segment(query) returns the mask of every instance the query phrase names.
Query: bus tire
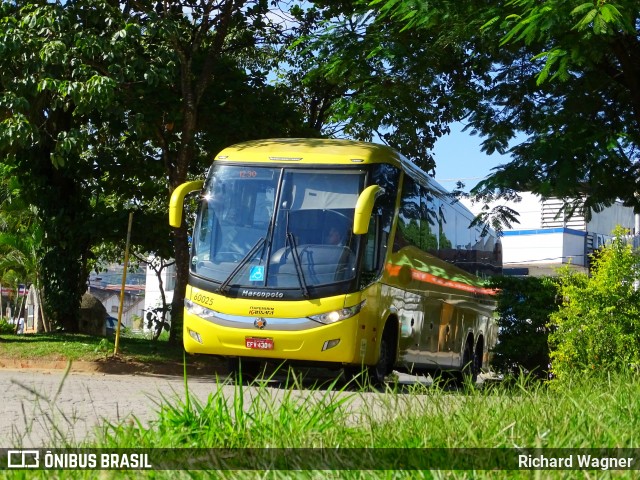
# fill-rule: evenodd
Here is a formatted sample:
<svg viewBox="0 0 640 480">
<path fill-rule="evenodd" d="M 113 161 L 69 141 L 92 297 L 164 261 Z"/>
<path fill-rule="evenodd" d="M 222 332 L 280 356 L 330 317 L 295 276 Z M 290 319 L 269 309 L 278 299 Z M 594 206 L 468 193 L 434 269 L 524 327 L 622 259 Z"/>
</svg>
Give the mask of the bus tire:
<svg viewBox="0 0 640 480">
<path fill-rule="evenodd" d="M 463 386 L 469 382 L 474 385 L 476 384 L 478 374 L 476 358 L 474 356 L 473 341 L 471 337 L 469 337 L 466 342 L 463 354 L 461 369 L 458 376 L 459 381 Z"/>
<path fill-rule="evenodd" d="M 371 384 L 376 387 L 384 385 L 386 377 L 391 373 L 392 369 L 393 359 L 392 360 L 393 352 L 391 341 L 391 336 L 387 327 L 385 330 L 380 341 L 380 352 L 378 362 L 368 368 L 368 372 Z"/>
<path fill-rule="evenodd" d="M 395 362 L 395 339 L 392 329 L 393 322 L 389 322 L 385 328 L 382 336 L 380 340 L 380 352 L 378 360 L 375 365 L 365 366 L 345 366 L 344 371 L 347 381 L 352 382 L 361 389 L 370 386 L 378 388 L 384 385 L 387 377 L 392 371 L 393 366 Z"/>
</svg>

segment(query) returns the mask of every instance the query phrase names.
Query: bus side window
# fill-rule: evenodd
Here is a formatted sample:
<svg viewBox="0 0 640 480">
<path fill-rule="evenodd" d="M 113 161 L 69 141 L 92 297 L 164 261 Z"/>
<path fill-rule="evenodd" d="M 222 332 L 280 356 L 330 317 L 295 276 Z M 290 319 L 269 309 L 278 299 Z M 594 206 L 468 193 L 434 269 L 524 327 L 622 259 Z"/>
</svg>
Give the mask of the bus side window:
<svg viewBox="0 0 640 480">
<path fill-rule="evenodd" d="M 388 249 L 390 233 L 393 221 L 397 194 L 397 187 L 400 177 L 400 170 L 392 165 L 384 164 L 377 164 L 372 167 L 372 183 L 379 185 L 384 189 L 384 193 L 375 202 L 370 221 L 369 228 L 365 241 L 365 247 L 362 263 L 360 284 L 364 287 L 377 278 L 381 274 Z"/>
<path fill-rule="evenodd" d="M 394 241 L 394 252 L 398 252 L 401 248 L 412 245 L 420 248 L 421 209 L 420 206 L 420 185 L 415 182 L 412 178 L 405 174 L 402 187 L 400 208 L 398 218 L 398 225 Z"/>
<path fill-rule="evenodd" d="M 362 283 L 367 284 L 375 279 L 381 274 L 388 246 L 392 214 L 391 211 L 388 198 L 381 197 L 377 200 L 372 213 L 367 234 L 363 261 L 362 266 Z"/>
<path fill-rule="evenodd" d="M 363 272 L 373 274 L 378 270 L 379 258 L 378 251 L 380 247 L 377 241 L 378 233 L 378 215 L 372 215 L 370 220 L 369 229 L 367 234 L 366 241 L 363 264 Z"/>
<path fill-rule="evenodd" d="M 421 250 L 437 255 L 438 251 L 437 218 L 437 213 L 439 202 L 434 193 L 428 187 L 420 186 L 420 216 L 421 220 L 420 225 L 420 246 Z"/>
</svg>

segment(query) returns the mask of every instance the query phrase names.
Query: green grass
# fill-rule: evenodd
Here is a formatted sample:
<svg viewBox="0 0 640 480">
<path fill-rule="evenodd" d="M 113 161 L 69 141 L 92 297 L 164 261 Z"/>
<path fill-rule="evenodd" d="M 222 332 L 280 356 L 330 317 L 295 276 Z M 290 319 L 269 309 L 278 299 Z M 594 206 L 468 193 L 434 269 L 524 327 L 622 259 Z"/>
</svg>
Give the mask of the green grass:
<svg viewBox="0 0 640 480">
<path fill-rule="evenodd" d="M 75 361 L 90 361 L 103 360 L 113 355 L 114 349 L 114 337 L 99 337 L 82 334 L 51 333 L 47 334 L 32 334 L 22 335 L 4 334 L 0 335 L 0 357 L 10 359 L 26 359 L 46 361 L 68 360 Z M 143 362 L 182 362 L 183 349 L 169 344 L 166 334 L 155 342 L 141 335 L 128 334 L 120 336 L 118 356 L 127 359 Z"/>
<path fill-rule="evenodd" d="M 343 468 L 368 462 L 372 465 L 391 465 L 395 471 L 275 471 L 285 465 L 292 469 L 312 466 L 311 456 L 319 450 L 265 458 L 262 448 L 383 448 L 394 449 L 437 448 L 640 448 L 640 379 L 637 374 L 576 378 L 570 382 L 552 385 L 523 381 L 480 389 L 469 388 L 459 391 L 438 387 L 413 386 L 405 390 L 380 393 L 349 391 L 334 386 L 324 390 L 304 389 L 292 378 L 284 388 L 275 389 L 262 386 L 250 389 L 238 384 L 231 391 L 215 388 L 206 401 L 200 402 L 188 395 L 184 401 L 168 398 L 160 405 L 156 420 L 147 426 L 134 422 L 103 425 L 95 440 L 78 446 L 89 448 L 172 448 L 187 449 L 189 459 L 195 462 L 202 453 L 193 448 L 243 448 L 243 458 L 218 456 L 206 460 L 208 466 L 216 470 L 216 476 L 226 478 L 432 478 L 636 478 L 638 471 L 493 471 L 401 470 L 405 466 L 422 460 L 405 452 L 362 450 L 355 456 L 335 456 L 332 465 Z M 101 478 L 133 478 L 141 475 L 153 478 L 196 477 L 205 476 L 206 472 L 122 472 L 104 471 Z M 244 461 L 265 471 L 219 471 L 231 463 Z M 94 472 L 59 472 L 60 477 L 91 478 Z"/>
</svg>

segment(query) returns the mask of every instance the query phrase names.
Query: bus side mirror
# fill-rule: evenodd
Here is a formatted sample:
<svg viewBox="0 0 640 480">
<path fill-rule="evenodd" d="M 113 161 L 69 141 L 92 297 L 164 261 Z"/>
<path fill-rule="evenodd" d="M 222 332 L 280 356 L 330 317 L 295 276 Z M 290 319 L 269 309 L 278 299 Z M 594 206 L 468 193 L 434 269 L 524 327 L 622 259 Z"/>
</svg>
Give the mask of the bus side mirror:
<svg viewBox="0 0 640 480">
<path fill-rule="evenodd" d="M 374 204 L 376 198 L 384 192 L 383 188 L 377 185 L 371 185 L 362 191 L 356 203 L 353 225 L 353 234 L 366 234 L 368 231 L 370 219 Z"/>
<path fill-rule="evenodd" d="M 173 192 L 170 199 L 169 210 L 169 225 L 177 228 L 181 226 L 182 220 L 183 204 L 185 196 L 192 191 L 199 190 L 203 187 L 205 181 L 199 180 L 184 183 L 178 186 Z"/>
</svg>

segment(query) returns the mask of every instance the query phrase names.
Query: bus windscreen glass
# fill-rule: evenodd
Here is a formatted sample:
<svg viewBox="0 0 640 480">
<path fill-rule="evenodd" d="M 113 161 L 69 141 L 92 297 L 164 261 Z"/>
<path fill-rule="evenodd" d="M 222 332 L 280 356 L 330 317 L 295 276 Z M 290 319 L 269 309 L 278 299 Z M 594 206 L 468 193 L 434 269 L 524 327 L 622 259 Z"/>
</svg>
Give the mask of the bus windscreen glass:
<svg viewBox="0 0 640 480">
<path fill-rule="evenodd" d="M 192 243 L 192 273 L 223 285 L 256 288 L 300 289 L 350 280 L 356 274 L 356 240 L 351 231 L 355 205 L 364 184 L 364 171 L 360 169 L 320 170 L 286 168 L 252 167 L 214 164 L 205 188 Z"/>
</svg>

